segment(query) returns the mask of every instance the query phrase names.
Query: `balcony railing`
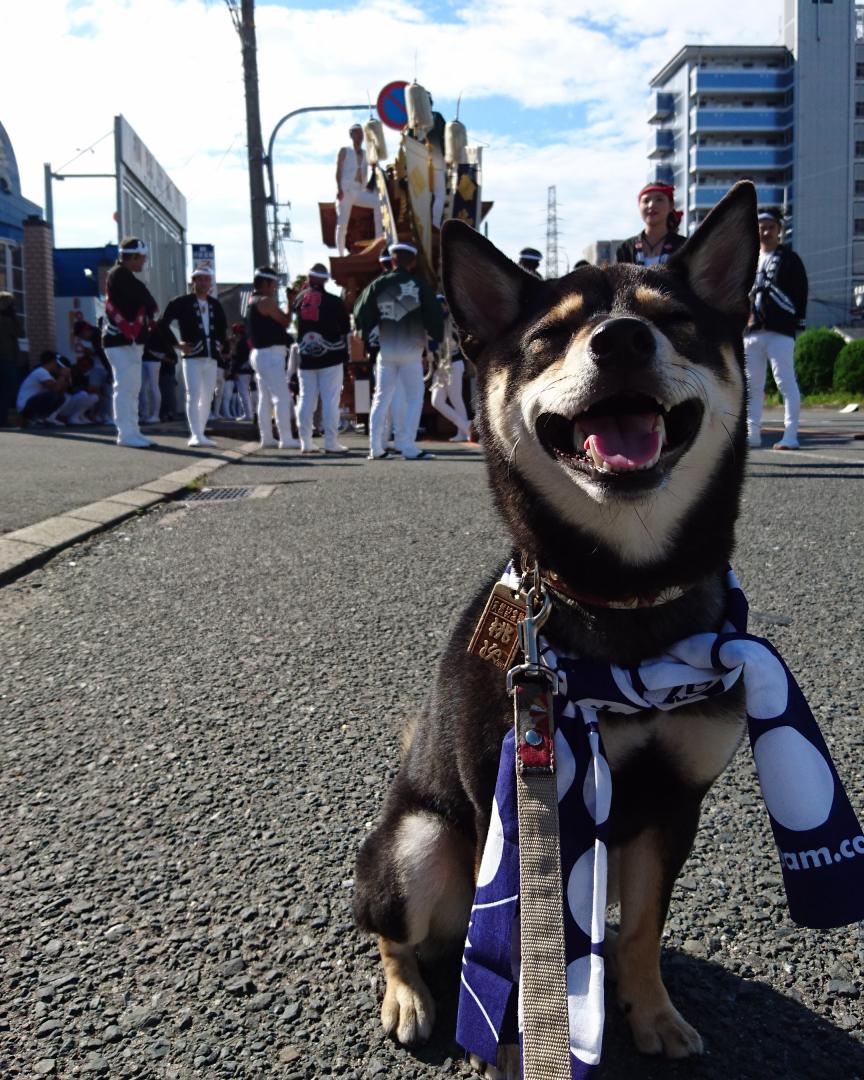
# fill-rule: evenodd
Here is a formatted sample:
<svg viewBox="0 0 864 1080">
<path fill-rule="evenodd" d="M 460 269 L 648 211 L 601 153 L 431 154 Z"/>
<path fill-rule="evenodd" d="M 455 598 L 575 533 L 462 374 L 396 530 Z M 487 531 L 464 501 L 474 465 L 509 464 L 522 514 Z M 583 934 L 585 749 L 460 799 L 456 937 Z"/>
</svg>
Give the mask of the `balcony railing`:
<svg viewBox="0 0 864 1080">
<path fill-rule="evenodd" d="M 691 133 L 727 131 L 754 132 L 772 132 L 785 130 L 793 125 L 793 111 L 792 107 L 776 108 L 709 108 L 697 107 L 690 110 Z"/>
<path fill-rule="evenodd" d="M 707 209 L 715 205 L 728 191 L 730 187 L 724 186 L 692 185 L 690 189 L 690 208 L 695 209 Z M 782 206 L 786 198 L 786 193 L 784 187 L 756 185 L 757 201 L 760 206 Z"/>
<path fill-rule="evenodd" d="M 745 175 L 752 171 L 787 168 L 793 164 L 793 146 L 763 147 L 697 147 L 690 148 L 690 169 L 702 171 L 732 171 Z"/>
<path fill-rule="evenodd" d="M 658 162 L 654 167 L 649 174 L 649 181 L 657 183 L 674 184 L 674 170 L 672 165 L 667 163 Z"/>
<path fill-rule="evenodd" d="M 649 98 L 648 111 L 648 123 L 656 123 L 669 119 L 674 114 L 674 94 L 666 92 L 656 92 Z"/>
<path fill-rule="evenodd" d="M 653 159 L 671 155 L 674 151 L 675 145 L 673 129 L 656 129 L 650 136 L 648 142 L 648 157 Z"/>
<path fill-rule="evenodd" d="M 789 69 L 747 69 L 713 70 L 695 69 L 691 72 L 690 93 L 745 94 L 770 93 L 783 93 L 793 88 L 793 70 Z"/>
</svg>

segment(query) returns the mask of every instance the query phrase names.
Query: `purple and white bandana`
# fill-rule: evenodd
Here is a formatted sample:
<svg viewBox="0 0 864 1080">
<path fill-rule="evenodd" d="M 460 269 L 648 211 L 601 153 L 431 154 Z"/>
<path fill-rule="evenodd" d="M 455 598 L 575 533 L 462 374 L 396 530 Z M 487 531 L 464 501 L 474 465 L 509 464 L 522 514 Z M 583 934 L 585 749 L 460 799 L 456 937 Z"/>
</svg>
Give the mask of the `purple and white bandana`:
<svg viewBox="0 0 864 1080">
<path fill-rule="evenodd" d="M 556 771 L 559 813 L 570 1048 L 573 1080 L 591 1077 L 600 1059 L 604 1018 L 604 941 L 606 897 L 607 823 L 612 797 L 612 780 L 599 732 L 598 714 L 669 710 L 720 695 L 743 677 L 750 744 L 779 854 L 790 914 L 795 923 L 816 929 L 840 926 L 864 919 L 864 838 L 818 727 L 794 678 L 769 642 L 746 633 L 747 603 L 733 572 L 728 571 L 727 621 L 722 632 L 697 634 L 672 646 L 666 653 L 631 670 L 559 655 L 540 639 L 543 664 L 559 673 L 559 691 L 554 700 Z M 512 728 L 504 738 L 487 840 L 479 872 L 463 958 L 457 1031 L 459 1045 L 487 1062 L 496 1063 L 498 1044 L 516 1044 L 522 1029 L 519 987 L 519 866 L 515 736 Z M 508 566 L 502 580 L 516 592 L 520 577 Z"/>
</svg>

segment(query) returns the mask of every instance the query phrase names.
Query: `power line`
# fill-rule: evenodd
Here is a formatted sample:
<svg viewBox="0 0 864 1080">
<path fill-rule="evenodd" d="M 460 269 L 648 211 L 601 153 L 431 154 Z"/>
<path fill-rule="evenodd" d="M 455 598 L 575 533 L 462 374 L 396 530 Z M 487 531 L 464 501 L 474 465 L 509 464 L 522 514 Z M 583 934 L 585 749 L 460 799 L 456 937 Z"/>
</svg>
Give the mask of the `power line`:
<svg viewBox="0 0 864 1080">
<path fill-rule="evenodd" d="M 559 277 L 558 264 L 558 229 L 557 206 L 557 189 L 554 185 L 548 187 L 547 194 L 546 250 L 545 268 L 547 278 L 555 278 Z"/>
</svg>

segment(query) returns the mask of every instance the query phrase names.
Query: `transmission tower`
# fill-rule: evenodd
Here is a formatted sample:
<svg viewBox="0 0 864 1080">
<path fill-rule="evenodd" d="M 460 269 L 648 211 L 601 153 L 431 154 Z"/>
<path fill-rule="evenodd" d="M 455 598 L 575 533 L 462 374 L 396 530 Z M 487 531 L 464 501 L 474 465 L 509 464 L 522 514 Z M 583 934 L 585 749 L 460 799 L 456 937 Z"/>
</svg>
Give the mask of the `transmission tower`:
<svg viewBox="0 0 864 1080">
<path fill-rule="evenodd" d="M 559 274 L 558 265 L 558 228 L 557 205 L 557 186 L 549 186 L 547 194 L 547 219 L 546 242 L 545 275 L 548 279 L 557 278 Z"/>
</svg>

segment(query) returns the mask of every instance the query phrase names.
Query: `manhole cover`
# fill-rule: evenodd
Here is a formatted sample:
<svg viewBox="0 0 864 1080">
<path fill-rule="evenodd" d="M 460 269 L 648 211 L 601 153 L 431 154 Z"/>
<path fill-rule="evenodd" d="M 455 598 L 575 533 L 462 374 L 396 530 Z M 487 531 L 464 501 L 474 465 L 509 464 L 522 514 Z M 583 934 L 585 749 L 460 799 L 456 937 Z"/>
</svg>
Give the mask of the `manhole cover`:
<svg viewBox="0 0 864 1080">
<path fill-rule="evenodd" d="M 191 503 L 233 501 L 246 498 L 261 497 L 269 493 L 269 489 L 256 486 L 246 487 L 225 487 L 205 488 L 187 493 L 182 497 L 181 502 Z"/>
</svg>

